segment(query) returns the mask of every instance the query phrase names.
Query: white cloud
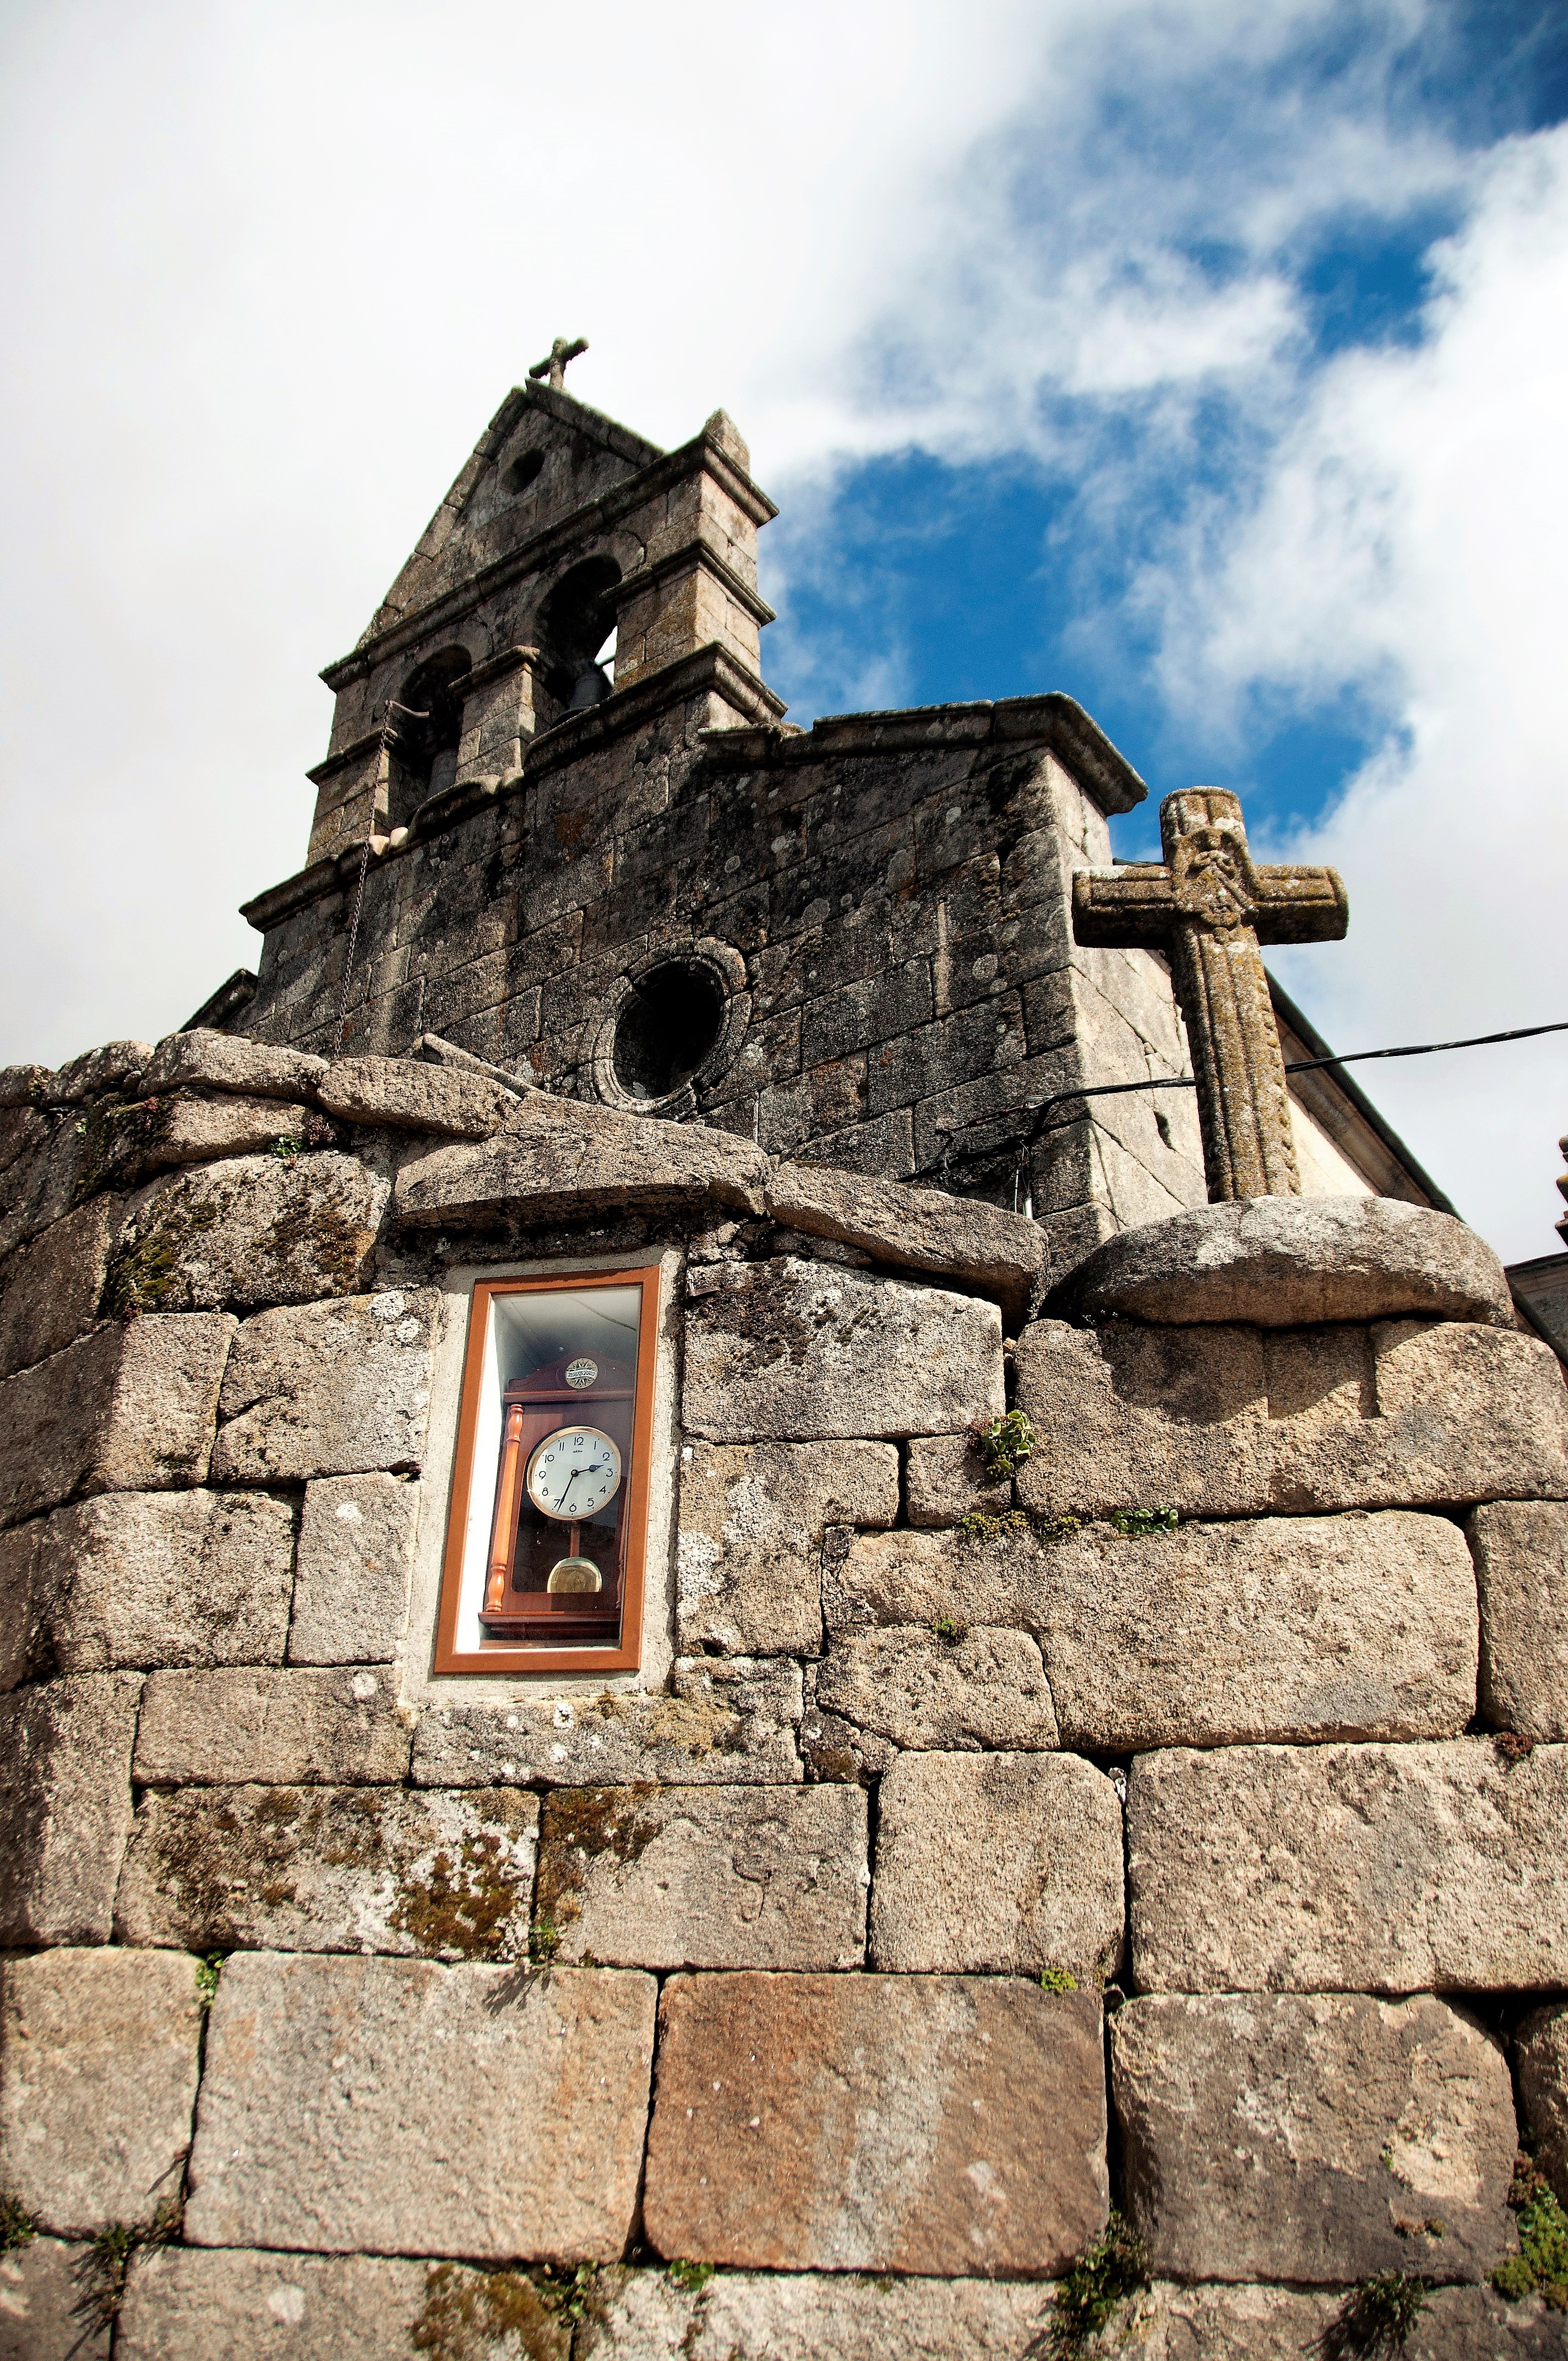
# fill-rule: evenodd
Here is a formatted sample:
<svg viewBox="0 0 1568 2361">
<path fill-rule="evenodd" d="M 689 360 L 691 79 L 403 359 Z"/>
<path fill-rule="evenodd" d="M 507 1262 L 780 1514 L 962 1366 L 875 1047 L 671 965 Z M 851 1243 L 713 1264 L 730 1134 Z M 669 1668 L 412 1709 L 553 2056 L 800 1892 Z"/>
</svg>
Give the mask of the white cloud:
<svg viewBox="0 0 1568 2361">
<path fill-rule="evenodd" d="M 1568 853 L 1568 761 L 1559 713 L 1568 597 L 1568 459 L 1561 417 L 1568 349 L 1568 130 L 1510 142 L 1478 168 L 1474 210 L 1464 232 L 1439 248 L 1429 339 L 1417 348 L 1346 356 L 1327 368 L 1216 574 L 1171 583 L 1167 670 L 1172 695 L 1329 694 L 1357 678 L 1371 684 L 1389 715 L 1387 741 L 1299 853 L 1334 861 L 1351 886 L 1353 928 L 1346 945 L 1281 960 L 1340 1047 L 1453 1038 L 1568 1016 L 1563 940 Z M 1366 1069 L 1361 1077 L 1475 1223 L 1512 1257 L 1553 1251 L 1553 1142 L 1568 1123 L 1568 1034 L 1545 1042 Z"/>
</svg>

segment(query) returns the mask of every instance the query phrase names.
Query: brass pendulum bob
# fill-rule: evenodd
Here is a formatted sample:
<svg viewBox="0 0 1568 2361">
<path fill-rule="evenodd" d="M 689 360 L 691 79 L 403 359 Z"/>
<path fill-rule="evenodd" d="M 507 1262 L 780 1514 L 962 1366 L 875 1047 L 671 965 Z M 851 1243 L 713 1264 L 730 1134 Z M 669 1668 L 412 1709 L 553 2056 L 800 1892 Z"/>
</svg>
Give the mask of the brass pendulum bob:
<svg viewBox="0 0 1568 2361">
<path fill-rule="evenodd" d="M 552 1594 L 597 1592 L 602 1588 L 602 1574 L 594 1562 L 580 1554 L 580 1524 L 573 1521 L 569 1532 L 569 1554 L 555 1564 L 547 1578 L 547 1591 Z"/>
</svg>

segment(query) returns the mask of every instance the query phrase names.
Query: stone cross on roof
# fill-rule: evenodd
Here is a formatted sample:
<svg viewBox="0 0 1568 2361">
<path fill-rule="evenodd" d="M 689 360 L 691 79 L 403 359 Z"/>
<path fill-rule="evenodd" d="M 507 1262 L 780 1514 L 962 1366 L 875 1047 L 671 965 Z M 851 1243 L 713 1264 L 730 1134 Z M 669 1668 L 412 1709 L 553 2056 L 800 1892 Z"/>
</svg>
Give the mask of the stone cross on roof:
<svg viewBox="0 0 1568 2361">
<path fill-rule="evenodd" d="M 1081 872 L 1073 882 L 1074 938 L 1083 946 L 1160 948 L 1169 956 L 1175 994 L 1187 1027 L 1199 1102 L 1210 1201 L 1299 1194 L 1285 1071 L 1259 944 L 1342 939 L 1348 926 L 1348 904 L 1342 880 L 1332 868 L 1254 865 L 1249 853 L 1239 798 L 1226 790 L 1196 788 L 1168 796 L 1159 808 L 1164 862 L 1126 864 L 1113 872 Z"/>
<path fill-rule="evenodd" d="M 548 379 L 550 387 L 556 390 L 564 390 L 565 371 L 568 363 L 588 350 L 588 341 L 582 336 L 571 341 L 556 336 L 547 357 L 531 367 L 528 373 L 531 379 Z"/>
</svg>

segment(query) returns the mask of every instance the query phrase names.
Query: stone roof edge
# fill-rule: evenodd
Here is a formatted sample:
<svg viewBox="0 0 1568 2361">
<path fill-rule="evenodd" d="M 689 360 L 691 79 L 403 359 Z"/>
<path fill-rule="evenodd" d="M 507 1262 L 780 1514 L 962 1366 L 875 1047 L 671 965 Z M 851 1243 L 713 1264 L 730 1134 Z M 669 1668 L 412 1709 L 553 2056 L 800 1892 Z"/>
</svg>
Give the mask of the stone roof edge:
<svg viewBox="0 0 1568 2361">
<path fill-rule="evenodd" d="M 640 727 L 670 705 L 708 690 L 720 696 L 738 711 L 755 716 L 754 727 L 773 728 L 785 710 L 784 702 L 717 642 L 645 674 L 596 707 L 567 716 L 525 743 L 522 770 L 497 783 L 465 779 L 419 807 L 407 829 L 390 838 L 370 840 L 373 864 L 393 860 L 493 801 L 521 792 L 529 780 Z M 348 848 L 310 864 L 240 906 L 239 915 L 263 934 L 297 910 L 353 883 L 365 840 L 356 839 Z M 335 768 L 378 741 L 373 733 L 317 769 Z"/>
<path fill-rule="evenodd" d="M 541 570 L 558 554 L 590 533 L 608 532 L 627 513 L 703 465 L 759 526 L 777 516 L 777 507 L 735 460 L 719 437 L 706 425 L 696 435 L 670 453 L 661 454 L 631 476 L 436 598 L 363 638 L 350 653 L 324 666 L 318 676 L 334 692 L 368 673 L 386 657 L 426 636 L 436 625 L 453 623 L 511 580 Z M 486 455 L 480 447 L 466 465 Z"/>
<path fill-rule="evenodd" d="M 1127 811 L 1147 797 L 1147 785 L 1083 708 L 1065 692 L 1048 692 L 1037 696 L 818 718 L 809 730 L 796 731 L 768 725 L 702 732 L 705 753 L 718 767 L 740 770 L 817 761 L 828 754 L 914 752 L 955 745 L 1043 744 L 1065 757 L 1081 784 L 1107 816 Z"/>
</svg>

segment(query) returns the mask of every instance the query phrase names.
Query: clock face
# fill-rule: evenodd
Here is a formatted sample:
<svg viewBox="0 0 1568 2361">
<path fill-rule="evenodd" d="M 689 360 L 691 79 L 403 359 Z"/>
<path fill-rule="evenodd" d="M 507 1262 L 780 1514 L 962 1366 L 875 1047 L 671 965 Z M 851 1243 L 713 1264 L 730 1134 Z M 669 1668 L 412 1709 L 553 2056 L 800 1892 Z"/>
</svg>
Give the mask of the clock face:
<svg viewBox="0 0 1568 2361">
<path fill-rule="evenodd" d="M 526 1477 L 527 1492 L 537 1509 L 547 1516 L 565 1522 L 591 1518 L 617 1492 L 622 1477 L 620 1449 L 608 1434 L 589 1425 L 569 1424 L 557 1429 L 538 1444 L 529 1462 Z"/>
<path fill-rule="evenodd" d="M 566 1384 L 574 1389 L 580 1390 L 592 1387 L 596 1382 L 599 1374 L 598 1365 L 591 1357 L 582 1356 L 572 1361 L 566 1367 L 564 1373 Z"/>
</svg>

